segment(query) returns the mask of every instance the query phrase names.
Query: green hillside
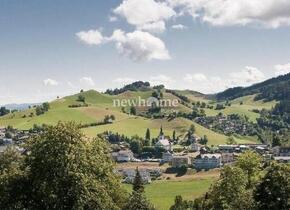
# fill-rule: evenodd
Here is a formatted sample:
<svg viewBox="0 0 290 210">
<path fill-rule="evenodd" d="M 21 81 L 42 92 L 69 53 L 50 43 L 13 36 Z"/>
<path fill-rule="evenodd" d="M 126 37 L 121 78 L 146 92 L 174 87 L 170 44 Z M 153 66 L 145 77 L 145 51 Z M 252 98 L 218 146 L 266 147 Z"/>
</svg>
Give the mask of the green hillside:
<svg viewBox="0 0 290 210">
<path fill-rule="evenodd" d="M 144 137 L 146 129 L 150 129 L 152 137 L 157 137 L 162 125 L 165 135 L 172 136 L 174 129 L 177 135 L 182 139 L 187 131 L 191 124 L 195 124 L 197 135 L 202 136 L 206 135 L 209 140 L 208 144 L 213 145 L 226 143 L 228 136 L 217 133 L 191 121 L 183 118 L 176 118 L 171 121 L 165 118 L 161 119 L 150 119 L 138 116 L 133 116 L 123 112 L 121 107 L 114 107 L 113 100 L 122 99 L 135 99 L 139 97 L 143 99 L 149 98 L 154 90 L 149 89 L 142 91 L 134 91 L 128 90 L 116 95 L 103 94 L 93 90 L 91 90 L 62 98 L 50 102 L 50 109 L 42 115 L 37 116 L 34 108 L 19 112 L 11 113 L 0 118 L 0 127 L 11 125 L 12 126 L 19 129 L 28 129 L 32 128 L 34 124 L 40 125 L 45 124 L 53 125 L 60 121 L 74 121 L 81 124 L 94 123 L 102 121 L 106 115 L 114 115 L 116 119 L 113 124 L 102 125 L 93 127 L 88 127 L 83 129 L 86 135 L 93 137 L 100 133 L 107 131 L 117 132 L 129 136 L 138 135 Z M 251 95 L 238 98 L 231 101 L 231 106 L 226 106 L 224 110 L 219 110 L 204 108 L 205 112 L 208 116 L 216 115 L 220 112 L 227 114 L 237 113 L 243 115 L 247 115 L 254 122 L 259 115 L 251 110 L 256 109 L 260 109 L 265 108 L 270 109 L 277 102 L 266 102 L 254 100 L 255 95 Z M 177 107 L 168 107 L 163 109 L 164 114 L 178 111 L 185 113 L 191 113 L 191 103 L 199 101 L 215 107 L 217 102 L 209 100 L 203 94 L 187 90 L 185 91 L 176 91 L 178 94 L 186 96 L 189 100 L 186 104 L 181 104 Z M 249 143 L 257 140 L 252 137 L 250 138 L 246 137 L 236 138 L 237 143 Z M 81 104 L 84 102 L 77 101 L 80 95 L 84 96 L 87 107 L 70 108 L 69 106 Z M 164 91 L 163 95 L 164 99 L 181 99 L 175 95 Z M 129 108 L 124 109 L 127 113 Z M 239 104 L 242 100 L 243 104 Z"/>
<path fill-rule="evenodd" d="M 256 94 L 255 100 L 260 100 L 269 101 L 278 100 L 276 101 L 285 100 L 289 100 L 290 98 L 289 91 L 290 93 L 290 75 L 288 72 L 288 74 L 269 79 L 265 81 L 252 85 L 248 87 L 238 87 L 230 88 L 226 90 L 215 95 L 216 99 L 221 100 L 230 100 L 238 98 L 244 96 Z"/>
<path fill-rule="evenodd" d="M 225 106 L 225 109 L 219 110 L 209 109 L 205 109 L 207 115 L 210 116 L 214 116 L 221 112 L 222 113 L 227 115 L 230 114 L 235 114 L 246 115 L 250 120 L 255 122 L 256 120 L 259 116 L 260 115 L 252 110 L 258 110 L 267 109 L 269 110 L 274 107 L 277 102 L 275 101 L 264 102 L 263 100 L 254 100 L 256 96 L 257 95 L 247 95 L 249 96 L 245 96 L 237 98 L 228 102 L 231 103 L 231 106 Z M 214 106 L 219 103 L 220 104 L 225 104 L 225 102 L 215 102 L 211 104 Z"/>
</svg>

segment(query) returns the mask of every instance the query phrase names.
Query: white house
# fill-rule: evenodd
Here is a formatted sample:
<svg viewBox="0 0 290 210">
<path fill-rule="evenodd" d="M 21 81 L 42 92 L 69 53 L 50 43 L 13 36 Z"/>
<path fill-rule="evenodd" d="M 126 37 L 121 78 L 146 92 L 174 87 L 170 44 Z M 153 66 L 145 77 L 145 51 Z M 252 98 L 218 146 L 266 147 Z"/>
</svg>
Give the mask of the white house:
<svg viewBox="0 0 290 210">
<path fill-rule="evenodd" d="M 280 163 L 290 163 L 290 156 L 276 156 L 278 157 L 274 157 L 274 160 Z"/>
<path fill-rule="evenodd" d="M 171 151 L 171 142 L 167 139 L 163 137 L 162 139 L 161 137 L 155 145 L 156 147 L 160 147 L 163 148 L 168 151 Z"/>
<path fill-rule="evenodd" d="M 129 162 L 133 160 L 134 159 L 133 152 L 130 150 L 120 150 L 122 151 L 112 153 L 112 155 L 113 159 L 117 161 L 118 162 Z"/>
<path fill-rule="evenodd" d="M 122 169 L 124 170 L 120 170 L 119 173 L 121 173 L 124 178 L 123 177 L 123 182 L 126 183 L 133 183 L 135 179 L 136 174 L 136 170 L 134 169 Z M 151 177 L 149 171 L 146 169 L 139 169 L 139 173 L 140 173 L 143 184 L 147 184 L 151 182 Z"/>
<path fill-rule="evenodd" d="M 194 167 L 197 169 L 206 169 L 206 170 L 210 169 L 217 168 L 221 167 L 222 164 L 221 159 L 221 154 L 202 154 L 202 155 L 194 160 Z"/>
</svg>

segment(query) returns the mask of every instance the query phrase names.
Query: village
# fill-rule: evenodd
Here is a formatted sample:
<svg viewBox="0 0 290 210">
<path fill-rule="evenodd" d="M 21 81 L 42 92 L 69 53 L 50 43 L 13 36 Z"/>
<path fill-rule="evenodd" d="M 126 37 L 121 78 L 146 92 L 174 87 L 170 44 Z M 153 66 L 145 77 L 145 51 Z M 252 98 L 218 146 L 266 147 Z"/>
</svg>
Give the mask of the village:
<svg viewBox="0 0 290 210">
<path fill-rule="evenodd" d="M 243 135 L 247 135 L 251 136 L 256 134 L 256 131 L 254 123 L 249 122 L 249 119 L 245 116 L 241 116 L 237 114 L 225 115 L 221 113 L 217 114 L 219 115 L 213 116 L 209 116 L 197 117 L 194 121 L 205 127 L 218 132 L 222 133 L 226 135 L 231 135 L 236 134 Z"/>
<path fill-rule="evenodd" d="M 282 163 L 290 163 L 290 147 L 277 146 L 272 148 L 268 145 L 264 144 L 226 144 L 218 145 L 214 148 L 210 148 L 200 143 L 201 138 L 195 135 L 192 136 L 191 143 L 190 145 L 182 148 L 175 149 L 177 145 L 173 145 L 172 140 L 161 135 L 155 145 L 155 147 L 164 151 L 161 158 L 138 158 L 130 149 L 123 146 L 121 150 L 111 153 L 112 157 L 117 163 L 118 172 L 121 174 L 125 183 L 131 183 L 134 179 L 136 171 L 136 167 L 140 165 L 143 166 L 139 170 L 144 183 L 149 183 L 153 180 L 162 179 L 162 175 L 166 180 L 168 174 L 175 173 L 177 177 L 180 176 L 185 175 L 188 169 L 194 170 L 196 173 L 201 172 L 207 172 L 211 170 L 218 170 L 226 165 L 233 164 L 240 154 L 249 150 L 254 151 L 262 156 L 265 162 L 273 160 Z"/>
<path fill-rule="evenodd" d="M 265 161 L 274 160 L 281 163 L 290 163 L 290 147 L 277 146 L 272 148 L 268 145 L 264 144 L 226 144 L 218 145 L 214 148 L 201 144 L 201 138 L 194 134 L 190 139 L 190 144 L 187 146 L 183 146 L 179 145 L 171 139 L 162 135 L 159 136 L 154 146 L 154 148 L 162 154 L 152 157 L 144 156 L 134 153 L 130 148 L 130 146 L 123 141 L 117 142 L 118 148 L 116 149 L 112 149 L 111 155 L 113 160 L 117 163 L 116 170 L 123 178 L 122 181 L 125 183 L 132 183 L 134 179 L 137 167 L 144 183 L 150 183 L 154 180 L 159 180 L 163 178 L 168 178 L 167 174 L 174 174 L 178 177 L 185 175 L 188 169 L 194 170 L 196 173 L 213 170 L 217 170 L 226 165 L 234 163 L 240 154 L 246 151 L 251 150 L 261 155 Z M 9 146 L 15 147 L 21 154 L 24 150 L 22 146 L 25 141 L 31 137 L 40 134 L 41 130 L 35 128 L 28 131 L 22 131 L 9 127 L 5 128 L 0 128 L 0 154 Z M 111 144 L 112 148 L 116 148 L 116 144 Z"/>
</svg>

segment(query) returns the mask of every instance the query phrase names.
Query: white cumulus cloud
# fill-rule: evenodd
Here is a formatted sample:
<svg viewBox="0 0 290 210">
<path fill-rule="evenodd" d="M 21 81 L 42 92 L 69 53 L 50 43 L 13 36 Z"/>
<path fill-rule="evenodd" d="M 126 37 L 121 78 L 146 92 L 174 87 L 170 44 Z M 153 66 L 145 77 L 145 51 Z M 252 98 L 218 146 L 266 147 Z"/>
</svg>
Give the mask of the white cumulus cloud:
<svg viewBox="0 0 290 210">
<path fill-rule="evenodd" d="M 230 76 L 230 83 L 234 86 L 236 86 L 243 85 L 241 86 L 248 85 L 260 82 L 265 79 L 265 77 L 264 73 L 255 67 L 250 66 L 246 66 L 244 69 L 238 72 L 234 72 L 230 73 L 229 78 Z"/>
<path fill-rule="evenodd" d="M 184 81 L 191 82 L 197 81 L 199 82 L 206 81 L 207 79 L 207 78 L 204 74 L 200 73 L 195 73 L 197 74 L 186 74 L 184 78 L 183 77 Z"/>
<path fill-rule="evenodd" d="M 47 86 L 57 86 L 59 83 L 55 80 L 48 78 L 44 80 L 43 81 L 44 85 Z"/>
<path fill-rule="evenodd" d="M 218 76 L 211 76 L 205 75 L 201 73 L 190 74 L 186 74 L 183 78 L 184 82 L 185 80 L 185 85 L 189 85 L 188 88 L 206 93 L 214 93 L 225 90 L 225 89 L 233 87 L 242 86 L 248 86 L 256 83 L 261 82 L 266 79 L 266 78 L 263 72 L 258 69 L 258 68 L 250 66 L 246 66 L 245 68 L 240 71 L 232 72 L 226 75 L 222 78 Z"/>
<path fill-rule="evenodd" d="M 100 31 L 98 30 L 89 30 L 87 31 L 81 31 L 77 33 L 76 34 L 77 37 L 83 42 L 89 45 L 97 45 L 101 44 L 104 40 L 104 38 Z"/>
<path fill-rule="evenodd" d="M 166 86 L 166 87 L 170 87 L 170 84 L 171 86 L 174 82 L 175 84 L 175 80 L 174 80 L 170 77 L 166 75 L 160 74 L 161 75 L 152 76 L 150 77 L 149 82 L 153 85 L 158 85 L 162 84 Z"/>
<path fill-rule="evenodd" d="M 116 43 L 116 47 L 120 55 L 127 57 L 135 61 L 149 61 L 154 59 L 159 60 L 166 60 L 170 59 L 169 53 L 163 41 L 159 38 L 147 32 L 142 31 L 138 30 L 131 32 L 127 33 L 117 28 L 110 37 L 105 37 L 97 30 L 93 30 L 85 31 L 77 33 L 77 36 L 84 42 L 91 45 L 98 45 L 102 43 L 114 42 Z"/>
<path fill-rule="evenodd" d="M 167 1 L 171 7 L 179 11 L 181 15 L 187 14 L 191 15 L 194 19 L 203 21 L 216 26 L 250 25 L 255 25 L 262 26 L 268 28 L 276 28 L 285 25 L 290 25 L 290 1 L 286 0 L 233 0 L 235 1 L 227 0 L 167 0 Z"/>
<path fill-rule="evenodd" d="M 80 80 L 81 85 L 82 85 L 86 86 L 91 87 L 95 86 L 95 84 L 94 80 L 90 77 L 82 77 Z"/>
<path fill-rule="evenodd" d="M 139 31 L 138 30 L 130 33 L 126 33 L 121 30 L 116 30 L 110 38 L 111 41 L 115 41 L 118 52 L 122 55 L 130 58 L 135 61 L 149 61 L 154 59 L 161 60 L 165 60 L 170 59 L 169 53 L 163 41 L 160 39 L 147 32 Z"/>
<path fill-rule="evenodd" d="M 284 75 L 290 73 L 290 63 L 286 63 L 288 64 L 282 64 L 284 65 L 279 64 L 274 66 L 275 72 L 275 76 Z"/>
<path fill-rule="evenodd" d="M 146 31 L 154 33 L 161 33 L 165 31 L 166 29 L 165 22 L 163 21 L 157 21 L 159 22 L 148 23 L 141 25 L 136 28 L 139 30 Z"/>
<path fill-rule="evenodd" d="M 125 18 L 129 24 L 137 26 L 141 26 L 145 24 L 152 23 L 164 20 L 167 20 L 176 15 L 175 11 L 170 7 L 168 5 L 166 2 L 157 1 L 153 0 L 124 0 L 115 10 L 114 8 L 114 13 L 119 15 Z"/>
</svg>

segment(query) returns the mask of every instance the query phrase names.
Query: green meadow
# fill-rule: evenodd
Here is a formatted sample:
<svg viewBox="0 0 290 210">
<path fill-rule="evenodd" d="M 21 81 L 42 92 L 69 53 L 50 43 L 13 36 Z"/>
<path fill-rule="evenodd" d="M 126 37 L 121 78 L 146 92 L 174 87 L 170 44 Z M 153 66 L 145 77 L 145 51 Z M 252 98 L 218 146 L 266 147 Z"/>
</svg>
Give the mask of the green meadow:
<svg viewBox="0 0 290 210">
<path fill-rule="evenodd" d="M 206 179 L 201 179 L 186 181 L 188 180 L 178 181 L 155 181 L 145 186 L 145 192 L 147 197 L 154 206 L 159 210 L 169 210 L 170 206 L 174 203 L 175 196 L 180 195 L 185 199 L 191 200 L 202 195 L 209 189 L 210 185 L 214 182 L 214 178 L 204 178 Z M 131 192 L 133 186 L 125 183 L 124 186 L 128 192 Z"/>
<path fill-rule="evenodd" d="M 102 125 L 94 127 L 90 127 L 83 129 L 84 133 L 91 137 L 95 137 L 96 135 L 105 131 L 110 131 L 126 135 L 130 137 L 136 135 L 143 137 L 148 127 L 150 129 L 152 137 L 158 137 L 161 125 L 166 136 L 172 136 L 174 129 L 177 135 L 182 139 L 192 123 L 196 126 L 196 135 L 202 136 L 206 135 L 209 140 L 208 145 L 214 145 L 226 143 L 228 137 L 222 134 L 213 131 L 186 119 L 181 118 L 177 118 L 173 120 L 161 119 L 149 119 L 137 116 L 132 116 L 122 112 L 120 107 L 113 107 L 113 99 L 135 99 L 139 97 L 145 99 L 151 96 L 152 91 L 127 91 L 121 94 L 114 96 L 103 94 L 93 90 L 84 92 L 62 98 L 50 102 L 50 108 L 48 112 L 38 116 L 35 113 L 35 107 L 24 111 L 9 114 L 0 118 L 0 127 L 10 125 L 16 128 L 23 129 L 29 129 L 35 124 L 41 125 L 42 123 L 53 125 L 60 121 L 73 121 L 84 124 L 102 121 L 106 115 L 114 115 L 116 119 L 113 124 Z M 212 116 L 221 112 L 225 114 L 231 114 L 235 113 L 248 116 L 251 121 L 255 121 L 259 115 L 251 110 L 256 109 L 260 110 L 264 108 L 269 109 L 274 106 L 276 102 L 272 102 L 254 101 L 254 95 L 239 98 L 231 101 L 231 106 L 227 106 L 223 110 L 205 109 L 207 115 Z M 214 106 L 218 103 L 209 100 L 202 94 L 192 91 L 176 91 L 180 94 L 187 96 L 191 102 L 199 101 L 208 103 Z M 70 108 L 67 106 L 82 103 L 77 101 L 79 95 L 84 95 L 88 107 Z M 237 137 L 236 135 L 235 140 L 239 143 L 251 143 L 256 141 L 256 137 Z M 179 106 L 167 111 L 180 111 L 190 113 L 191 109 L 181 104 Z M 170 93 L 164 93 L 164 99 L 176 99 L 178 98 Z M 239 102 L 243 102 L 242 106 Z"/>
</svg>

